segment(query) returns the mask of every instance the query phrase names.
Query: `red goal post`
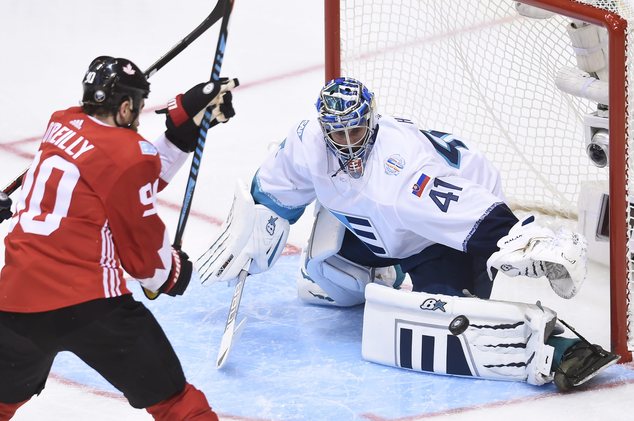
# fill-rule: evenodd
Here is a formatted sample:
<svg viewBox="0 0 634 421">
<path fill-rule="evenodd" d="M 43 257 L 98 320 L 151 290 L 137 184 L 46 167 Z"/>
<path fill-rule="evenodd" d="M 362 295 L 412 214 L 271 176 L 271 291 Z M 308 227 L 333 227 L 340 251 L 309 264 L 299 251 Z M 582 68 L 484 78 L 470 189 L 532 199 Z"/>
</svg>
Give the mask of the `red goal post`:
<svg viewBox="0 0 634 421">
<path fill-rule="evenodd" d="M 526 0 L 522 3 L 556 13 L 552 23 L 517 16 L 515 2 L 504 0 L 395 0 L 387 2 L 360 0 L 325 0 L 325 80 L 342 75 L 352 76 L 361 80 L 377 93 L 380 110 L 410 118 L 434 129 L 462 133 L 484 143 L 483 151 L 498 165 L 513 162 L 508 170 L 502 169 L 503 178 L 511 183 L 505 190 L 520 190 L 519 207 L 550 209 L 576 219 L 574 207 L 581 189 L 577 184 L 579 180 L 606 182 L 609 186 L 609 242 L 611 346 L 622 358 L 621 362 L 630 361 L 634 341 L 630 326 L 630 290 L 634 281 L 634 243 L 628 198 L 634 196 L 634 182 L 628 181 L 634 158 L 628 155 L 634 138 L 629 133 L 634 123 L 628 112 L 628 77 L 634 77 L 633 60 L 628 58 L 628 20 L 632 19 L 630 6 L 611 0 Z M 575 58 L 562 25 L 570 17 L 608 29 L 609 60 L 609 167 L 594 168 L 585 154 L 581 116 L 594 105 L 561 92 L 554 85 L 552 72 L 563 65 L 574 65 Z M 383 103 L 388 92 L 403 103 Z M 533 200 L 544 196 L 544 202 L 523 204 L 525 198 Z M 459 70 L 455 79 L 446 74 Z M 465 119 L 464 128 L 454 121 Z M 527 152 L 521 148 L 529 144 Z"/>
</svg>

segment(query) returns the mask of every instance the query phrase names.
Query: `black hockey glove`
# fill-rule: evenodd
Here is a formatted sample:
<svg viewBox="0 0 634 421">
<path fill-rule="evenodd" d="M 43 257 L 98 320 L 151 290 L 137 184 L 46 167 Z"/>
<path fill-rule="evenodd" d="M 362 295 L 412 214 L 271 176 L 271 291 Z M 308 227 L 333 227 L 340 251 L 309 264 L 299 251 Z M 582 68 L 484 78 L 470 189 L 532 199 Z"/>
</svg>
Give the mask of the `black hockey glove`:
<svg viewBox="0 0 634 421">
<path fill-rule="evenodd" d="M 193 265 L 186 253 L 180 250 L 173 249 L 173 259 L 172 268 L 165 283 L 161 286 L 157 292 L 153 292 L 143 287 L 143 291 L 147 298 L 154 300 L 161 294 L 166 294 L 172 296 L 182 295 L 186 289 L 192 276 L 193 270 Z"/>
<path fill-rule="evenodd" d="M 200 83 L 184 93 L 169 101 L 166 108 L 156 111 L 158 113 L 166 113 L 166 137 L 183 152 L 191 152 L 195 150 L 199 133 L 199 126 L 203 118 L 205 110 L 209 105 L 212 109 L 212 116 L 210 127 L 226 122 L 235 115 L 232 103 L 232 95 L 231 90 L 239 85 L 238 79 L 221 78 L 218 82 L 212 82 Z"/>
<path fill-rule="evenodd" d="M 12 201 L 6 193 L 0 191 L 0 223 L 10 218 L 13 214 L 11 211 Z"/>
</svg>

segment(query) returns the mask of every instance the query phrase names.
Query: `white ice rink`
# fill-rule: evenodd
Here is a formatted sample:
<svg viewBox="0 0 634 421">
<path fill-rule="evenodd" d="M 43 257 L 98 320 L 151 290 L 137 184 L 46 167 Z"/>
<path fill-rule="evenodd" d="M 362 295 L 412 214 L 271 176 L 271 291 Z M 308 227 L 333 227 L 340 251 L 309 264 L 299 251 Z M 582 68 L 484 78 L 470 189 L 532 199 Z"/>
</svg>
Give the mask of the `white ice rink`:
<svg viewBox="0 0 634 421">
<path fill-rule="evenodd" d="M 379 366 L 360 359 L 361 309 L 326 309 L 303 305 L 295 297 L 294 285 L 298 254 L 311 228 L 309 211 L 292 229 L 286 253 L 272 271 L 248 279 L 239 316 L 250 319 L 224 370 L 215 370 L 216 353 L 233 291 L 224 285 L 192 285 L 183 298 L 164 297 L 151 303 L 140 297 L 155 313 L 177 350 L 189 380 L 204 391 L 223 420 L 370 420 L 374 421 L 455 420 L 634 420 L 634 365 L 624 364 L 611 368 L 580 391 L 562 396 L 552 385 L 540 388 L 523 384 L 443 377 Z M 77 104 L 81 94 L 81 78 L 90 60 L 104 54 L 127 57 L 145 69 L 203 20 L 213 6 L 214 1 L 118 0 L 103 2 L 72 0 L 4 0 L 0 5 L 0 44 L 3 57 L 0 81 L 0 185 L 7 184 L 29 164 L 51 112 Z M 237 115 L 230 123 L 210 130 L 192 210 L 184 240 L 184 249 L 195 258 L 205 251 L 230 207 L 235 179 L 250 180 L 262 158 L 298 120 L 312 117 L 316 96 L 324 81 L 323 56 L 323 1 L 274 1 L 236 0 L 231 22 L 222 75 L 240 78 L 241 84 L 233 96 Z M 95 372 L 66 353 L 57 360 L 45 391 L 18 411 L 15 421 L 149 420 L 149 414 L 133 408 Z M 494 297 L 527 302 L 542 301 L 591 340 L 609 347 L 608 283 L 606 269 L 592 265 L 589 278 L 579 296 L 567 303 L 555 296 L 545 282 L 501 278 L 494 287 Z M 177 93 L 209 78 L 217 31 L 217 25 L 151 79 L 152 91 L 141 120 L 140 132 L 151 139 L 163 131 L 163 119 L 152 112 Z M 185 167 L 160 197 L 160 211 L 173 233 L 188 171 Z M 0 236 L 4 238 L 8 224 L 1 224 Z"/>
</svg>

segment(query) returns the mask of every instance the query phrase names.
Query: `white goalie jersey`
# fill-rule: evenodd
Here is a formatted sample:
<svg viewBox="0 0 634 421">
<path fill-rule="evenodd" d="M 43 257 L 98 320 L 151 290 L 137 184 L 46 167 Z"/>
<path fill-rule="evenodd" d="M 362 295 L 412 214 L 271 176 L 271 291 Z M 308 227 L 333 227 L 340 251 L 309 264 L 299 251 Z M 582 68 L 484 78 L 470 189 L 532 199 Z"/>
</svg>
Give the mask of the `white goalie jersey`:
<svg viewBox="0 0 634 421">
<path fill-rule="evenodd" d="M 469 239 L 489 212 L 504 201 L 498 172 L 474 146 L 449 134 L 433 131 L 420 130 L 411 121 L 384 116 L 377 116 L 378 127 L 375 142 L 367 161 L 363 177 L 355 180 L 343 172 L 337 159 L 326 147 L 322 131 L 317 120 L 303 121 L 290 132 L 277 151 L 271 154 L 261 166 L 253 180 L 252 193 L 255 201 L 268 207 L 292 223 L 299 218 L 307 205 L 316 199 L 372 250 L 379 257 L 404 258 L 419 252 L 433 243 L 441 243 L 461 251 L 467 251 Z M 490 238 L 494 245 L 498 238 Z"/>
</svg>

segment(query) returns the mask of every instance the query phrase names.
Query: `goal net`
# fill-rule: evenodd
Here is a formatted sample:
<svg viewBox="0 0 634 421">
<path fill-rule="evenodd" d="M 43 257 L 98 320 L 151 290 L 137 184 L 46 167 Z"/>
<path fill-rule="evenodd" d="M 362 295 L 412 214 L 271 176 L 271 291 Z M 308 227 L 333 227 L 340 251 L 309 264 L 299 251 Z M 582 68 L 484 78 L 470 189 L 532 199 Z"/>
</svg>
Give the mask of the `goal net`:
<svg viewBox="0 0 634 421">
<path fill-rule="evenodd" d="M 555 215 L 574 220 L 578 218 L 580 196 L 588 186 L 600 186 L 609 196 L 609 246 L 611 298 L 611 347 L 629 362 L 634 344 L 634 336 L 629 329 L 629 292 L 632 281 L 632 252 L 629 204 L 633 186 L 628 180 L 629 168 L 633 163 L 629 154 L 629 127 L 634 127 L 627 112 L 629 76 L 634 74 L 626 48 L 632 9 L 628 2 L 604 0 L 528 0 L 522 4 L 506 0 L 326 0 L 326 80 L 342 75 L 358 78 L 375 92 L 380 112 L 414 120 L 421 128 L 440 130 L 475 142 L 501 172 L 506 196 L 512 208 Z M 601 162 L 602 154 L 609 155 L 609 165 Z"/>
</svg>

